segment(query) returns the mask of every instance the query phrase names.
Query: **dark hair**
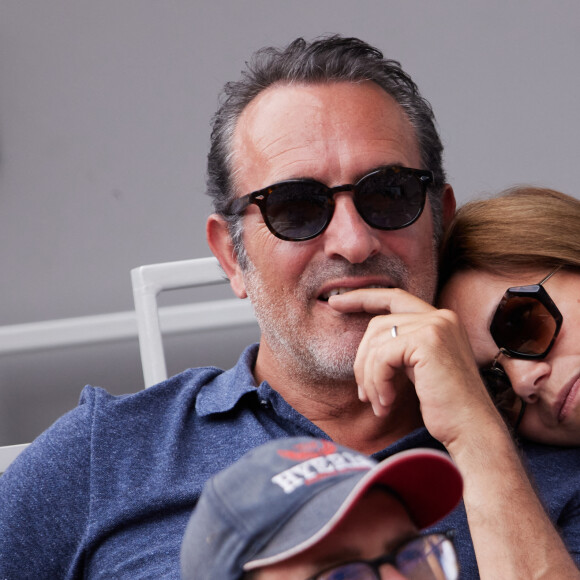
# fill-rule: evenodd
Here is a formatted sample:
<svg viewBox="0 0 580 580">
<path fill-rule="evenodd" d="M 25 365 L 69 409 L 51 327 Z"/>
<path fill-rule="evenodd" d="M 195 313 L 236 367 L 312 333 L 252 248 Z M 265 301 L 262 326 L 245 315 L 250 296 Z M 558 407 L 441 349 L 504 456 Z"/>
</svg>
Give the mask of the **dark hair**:
<svg viewBox="0 0 580 580">
<path fill-rule="evenodd" d="M 208 160 L 207 193 L 213 198 L 214 210 L 229 221 L 231 234 L 237 250 L 241 249 L 241 229 L 236 216 L 225 216 L 225 210 L 235 195 L 232 174 L 232 139 L 240 115 L 247 105 L 262 91 L 277 83 L 307 83 L 311 84 L 342 81 L 355 83 L 371 81 L 383 88 L 401 107 L 415 130 L 423 168 L 433 171 L 434 181 L 429 193 L 437 240 L 442 233 L 441 194 L 446 180 L 442 162 L 443 147 L 435 125 L 435 120 L 431 106 L 420 94 L 416 85 L 409 75 L 402 69 L 399 62 L 385 59 L 379 50 L 356 38 L 346 38 L 339 35 L 332 35 L 309 42 L 300 37 L 284 48 L 266 47 L 256 52 L 242 73 L 241 80 L 225 84 L 220 106 L 212 121 L 211 145 Z"/>
<path fill-rule="evenodd" d="M 496 197 L 469 202 L 460 208 L 444 237 L 441 250 L 440 269 L 440 282 L 441 288 L 454 273 L 467 270 L 478 270 L 508 275 L 516 271 L 543 268 L 547 271 L 559 266 L 580 271 L 580 200 L 555 190 L 530 186 L 518 186 L 503 191 Z"/>
</svg>

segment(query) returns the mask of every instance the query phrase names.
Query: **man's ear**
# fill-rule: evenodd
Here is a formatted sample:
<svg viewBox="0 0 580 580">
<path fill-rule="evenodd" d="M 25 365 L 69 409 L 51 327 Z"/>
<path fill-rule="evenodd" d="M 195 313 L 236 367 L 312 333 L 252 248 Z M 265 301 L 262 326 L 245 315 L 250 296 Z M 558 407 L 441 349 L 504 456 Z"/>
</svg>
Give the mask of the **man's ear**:
<svg viewBox="0 0 580 580">
<path fill-rule="evenodd" d="M 233 244 L 229 232 L 226 220 L 217 214 L 213 214 L 208 217 L 206 225 L 206 235 L 209 247 L 220 263 L 228 278 L 233 291 L 240 298 L 247 298 L 242 272 L 235 254 Z"/>
<path fill-rule="evenodd" d="M 445 184 L 444 189 L 442 195 L 442 219 L 443 231 L 446 231 L 455 215 L 456 207 L 456 202 L 453 189 L 450 184 Z"/>
</svg>

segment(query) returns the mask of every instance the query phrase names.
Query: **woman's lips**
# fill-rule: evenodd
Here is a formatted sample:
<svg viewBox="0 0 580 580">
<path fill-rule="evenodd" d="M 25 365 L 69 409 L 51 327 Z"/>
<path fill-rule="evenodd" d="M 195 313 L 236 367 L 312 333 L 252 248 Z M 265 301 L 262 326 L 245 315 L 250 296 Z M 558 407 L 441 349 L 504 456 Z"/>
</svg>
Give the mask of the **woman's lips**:
<svg viewBox="0 0 580 580">
<path fill-rule="evenodd" d="M 576 397 L 580 388 L 580 377 L 578 377 L 572 384 L 570 388 L 565 391 L 564 397 L 560 406 L 557 417 L 559 422 L 564 421 L 570 413 L 574 406 Z"/>
</svg>

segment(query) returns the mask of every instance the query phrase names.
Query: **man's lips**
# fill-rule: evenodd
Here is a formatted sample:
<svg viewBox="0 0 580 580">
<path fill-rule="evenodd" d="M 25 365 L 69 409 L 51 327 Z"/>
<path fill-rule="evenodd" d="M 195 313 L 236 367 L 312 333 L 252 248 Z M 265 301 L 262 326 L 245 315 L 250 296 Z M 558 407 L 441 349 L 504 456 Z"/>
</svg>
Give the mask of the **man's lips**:
<svg viewBox="0 0 580 580">
<path fill-rule="evenodd" d="M 368 284 L 368 285 L 352 287 L 343 286 L 339 286 L 331 288 L 322 292 L 318 297 L 318 299 L 324 301 L 328 301 L 329 297 L 342 294 L 356 290 L 362 289 L 379 288 L 390 288 L 391 286 L 380 284 Z"/>
</svg>

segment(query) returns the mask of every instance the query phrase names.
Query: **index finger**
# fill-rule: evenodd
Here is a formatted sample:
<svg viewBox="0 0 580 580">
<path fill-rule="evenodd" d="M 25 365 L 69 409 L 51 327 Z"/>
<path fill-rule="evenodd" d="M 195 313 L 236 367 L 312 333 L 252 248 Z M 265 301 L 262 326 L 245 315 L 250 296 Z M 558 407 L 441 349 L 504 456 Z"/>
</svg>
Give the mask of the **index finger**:
<svg viewBox="0 0 580 580">
<path fill-rule="evenodd" d="M 429 312 L 437 309 L 432 306 L 421 299 L 399 288 L 366 288 L 354 290 L 343 294 L 331 296 L 328 301 L 330 307 L 342 313 L 365 312 L 372 314 L 407 313 L 411 312 L 416 313 Z"/>
</svg>

